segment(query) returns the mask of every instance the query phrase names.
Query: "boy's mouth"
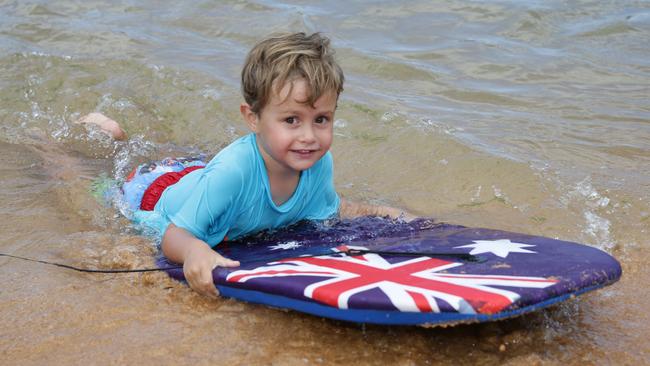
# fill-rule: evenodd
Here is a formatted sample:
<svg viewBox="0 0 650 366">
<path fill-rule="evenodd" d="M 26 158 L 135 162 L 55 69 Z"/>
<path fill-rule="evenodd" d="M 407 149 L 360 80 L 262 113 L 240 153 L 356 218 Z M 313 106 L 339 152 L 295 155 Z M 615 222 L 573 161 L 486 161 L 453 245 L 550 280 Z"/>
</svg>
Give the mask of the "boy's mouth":
<svg viewBox="0 0 650 366">
<path fill-rule="evenodd" d="M 317 151 L 316 149 L 295 149 L 290 151 L 297 154 L 300 156 L 305 156 L 305 157 L 309 156 Z"/>
</svg>

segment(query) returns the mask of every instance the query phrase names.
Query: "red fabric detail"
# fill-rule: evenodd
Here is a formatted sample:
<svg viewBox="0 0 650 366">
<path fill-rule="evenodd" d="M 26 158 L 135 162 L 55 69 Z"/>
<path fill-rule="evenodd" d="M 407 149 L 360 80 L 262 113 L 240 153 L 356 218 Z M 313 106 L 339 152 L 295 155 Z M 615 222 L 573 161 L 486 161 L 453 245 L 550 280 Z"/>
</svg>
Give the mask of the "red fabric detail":
<svg viewBox="0 0 650 366">
<path fill-rule="evenodd" d="M 130 182 L 135 176 L 137 169 L 137 167 L 133 169 L 126 178 L 126 182 Z"/>
<path fill-rule="evenodd" d="M 198 169 L 204 168 L 204 166 L 191 166 L 179 172 L 170 172 L 162 175 L 152 182 L 152 183 L 144 192 L 140 207 L 141 210 L 152 211 L 166 188 L 178 182 L 182 177 L 191 172 Z"/>
</svg>

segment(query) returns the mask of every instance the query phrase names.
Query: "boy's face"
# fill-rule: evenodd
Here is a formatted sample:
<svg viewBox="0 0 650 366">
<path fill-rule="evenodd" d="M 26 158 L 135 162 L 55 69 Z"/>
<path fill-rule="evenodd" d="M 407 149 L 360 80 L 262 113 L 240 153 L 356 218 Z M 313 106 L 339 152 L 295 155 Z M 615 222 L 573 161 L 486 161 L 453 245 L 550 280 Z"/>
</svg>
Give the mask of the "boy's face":
<svg viewBox="0 0 650 366">
<path fill-rule="evenodd" d="M 260 111 L 259 115 L 252 112 L 247 104 L 242 104 L 241 110 L 242 114 L 252 130 L 257 134 L 257 141 L 269 173 L 294 174 L 311 167 L 328 151 L 332 143 L 333 131 L 333 121 L 337 100 L 336 92 L 324 93 L 312 106 L 304 102 L 308 100 L 309 92 L 308 84 L 302 79 L 298 79 L 288 83 L 278 93 L 274 93 L 265 107 Z"/>
</svg>

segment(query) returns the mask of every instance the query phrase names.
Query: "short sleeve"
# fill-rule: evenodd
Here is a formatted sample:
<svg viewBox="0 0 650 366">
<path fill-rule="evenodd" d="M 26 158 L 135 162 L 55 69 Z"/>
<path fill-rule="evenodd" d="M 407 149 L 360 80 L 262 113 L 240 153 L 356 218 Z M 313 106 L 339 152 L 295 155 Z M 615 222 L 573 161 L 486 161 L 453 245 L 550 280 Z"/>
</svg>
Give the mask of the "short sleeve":
<svg viewBox="0 0 650 366">
<path fill-rule="evenodd" d="M 221 169 L 219 165 L 210 169 L 206 168 L 202 171 L 197 171 L 195 176 L 188 175 L 171 188 L 170 192 L 165 192 L 165 199 L 166 203 L 164 210 L 169 220 L 177 226 L 187 230 L 195 236 L 213 246 L 219 243 L 226 234 L 236 210 L 233 206 L 240 194 L 243 180 L 241 171 L 229 169 Z"/>
</svg>

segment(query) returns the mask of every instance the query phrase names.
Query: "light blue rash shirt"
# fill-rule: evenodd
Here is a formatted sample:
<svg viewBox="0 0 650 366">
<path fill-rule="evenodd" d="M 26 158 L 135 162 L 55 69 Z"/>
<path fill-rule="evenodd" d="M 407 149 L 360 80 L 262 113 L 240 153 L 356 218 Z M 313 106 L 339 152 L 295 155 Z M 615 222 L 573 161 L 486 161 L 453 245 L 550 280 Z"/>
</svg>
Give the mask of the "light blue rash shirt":
<svg viewBox="0 0 650 366">
<path fill-rule="evenodd" d="M 250 134 L 236 140 L 217 154 L 204 168 L 192 172 L 181 178 L 179 182 L 165 189 L 154 210 L 157 214 L 162 235 L 170 222 L 188 231 L 211 246 L 215 246 L 225 238 L 234 239 L 266 229 L 273 229 L 292 224 L 304 219 L 319 220 L 331 218 L 338 213 L 340 201 L 333 184 L 333 159 L 329 151 L 310 168 L 302 172 L 297 186 L 289 200 L 279 206 L 273 203 L 268 176 L 263 158 L 257 146 L 255 134 Z"/>
</svg>

